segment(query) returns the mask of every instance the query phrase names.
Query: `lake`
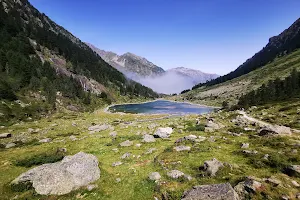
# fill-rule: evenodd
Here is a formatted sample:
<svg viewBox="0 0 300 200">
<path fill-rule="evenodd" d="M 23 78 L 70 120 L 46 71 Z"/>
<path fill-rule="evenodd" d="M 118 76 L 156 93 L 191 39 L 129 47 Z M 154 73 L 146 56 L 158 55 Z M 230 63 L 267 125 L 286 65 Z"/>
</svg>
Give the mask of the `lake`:
<svg viewBox="0 0 300 200">
<path fill-rule="evenodd" d="M 154 114 L 176 114 L 180 115 L 191 114 L 202 114 L 211 112 L 217 109 L 215 108 L 209 107 L 192 104 L 186 103 L 169 101 L 165 100 L 157 100 L 157 101 L 135 104 L 124 104 L 111 106 L 108 110 L 111 112 L 136 113 L 135 114 L 139 113 Z"/>
</svg>

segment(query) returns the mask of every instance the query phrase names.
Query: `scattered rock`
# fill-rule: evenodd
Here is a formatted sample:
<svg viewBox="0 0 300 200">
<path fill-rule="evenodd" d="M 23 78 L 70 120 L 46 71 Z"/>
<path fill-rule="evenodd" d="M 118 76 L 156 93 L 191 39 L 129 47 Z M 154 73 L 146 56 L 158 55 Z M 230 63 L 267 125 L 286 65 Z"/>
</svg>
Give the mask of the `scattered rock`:
<svg viewBox="0 0 300 200">
<path fill-rule="evenodd" d="M 219 161 L 215 158 L 214 158 L 211 160 L 205 161 L 204 164 L 204 171 L 210 176 L 215 176 L 219 169 L 223 167 L 224 167 L 223 163 Z"/>
<path fill-rule="evenodd" d="M 178 152 L 183 151 L 190 151 L 191 149 L 191 147 L 187 146 L 177 146 L 173 148 Z"/>
<path fill-rule="evenodd" d="M 52 141 L 52 139 L 50 138 L 45 138 L 38 141 L 41 143 L 47 143 Z"/>
<path fill-rule="evenodd" d="M 77 137 L 73 135 L 72 135 L 68 138 L 72 141 L 76 141 L 77 139 Z"/>
<path fill-rule="evenodd" d="M 203 136 L 199 136 L 198 139 L 200 142 L 207 140 L 205 139 L 207 138 Z"/>
<path fill-rule="evenodd" d="M 135 146 L 139 148 L 140 146 L 141 148 L 141 144 L 136 144 Z"/>
<path fill-rule="evenodd" d="M 254 155 L 252 154 L 256 154 L 259 153 L 255 150 L 243 150 L 242 152 L 245 154 Z"/>
<path fill-rule="evenodd" d="M 165 127 L 167 128 L 158 128 L 156 132 L 154 133 L 154 137 L 159 138 L 169 138 L 173 131 L 173 129 L 169 127 Z"/>
<path fill-rule="evenodd" d="M 272 177 L 268 178 L 263 179 L 264 182 L 265 180 L 265 182 L 270 184 L 275 187 L 278 187 L 276 186 L 281 185 L 281 181 Z"/>
<path fill-rule="evenodd" d="M 142 136 L 144 137 L 143 138 L 142 142 L 147 143 L 152 143 L 156 141 L 153 135 L 146 134 Z"/>
<path fill-rule="evenodd" d="M 269 154 L 265 154 L 263 158 L 264 160 L 268 160 L 269 156 L 270 158 Z"/>
<path fill-rule="evenodd" d="M 239 200 L 239 198 L 238 194 L 237 194 L 229 183 L 222 183 L 222 184 L 202 185 L 198 186 L 194 186 L 193 189 L 184 192 L 184 193 L 181 200 Z"/>
<path fill-rule="evenodd" d="M 248 199 L 250 193 L 257 193 L 255 192 L 263 190 L 263 186 L 260 182 L 256 180 L 252 177 L 247 177 L 245 181 L 238 183 L 234 188 L 234 189 L 238 194 L 240 196 L 241 200 Z"/>
<path fill-rule="evenodd" d="M 271 125 L 270 125 L 265 127 L 261 129 L 260 128 L 258 135 L 260 136 L 264 136 L 281 135 L 291 135 L 292 133 L 290 128 L 285 126 L 273 125 L 275 126 Z"/>
<path fill-rule="evenodd" d="M 300 187 L 300 185 L 297 181 L 294 180 L 290 182 L 294 185 L 292 186 L 299 187 Z"/>
<path fill-rule="evenodd" d="M 192 176 L 185 174 L 184 173 L 184 178 L 188 180 L 189 181 L 191 181 L 193 179 Z"/>
<path fill-rule="evenodd" d="M 80 152 L 72 156 L 66 156 L 62 161 L 54 163 L 49 164 L 45 164 L 34 168 L 22 174 L 14 180 L 11 184 L 19 185 L 20 184 L 26 184 L 31 183 L 33 187 L 38 194 L 47 195 L 61 195 L 66 194 L 81 187 L 86 186 L 92 182 L 97 181 L 100 177 L 100 170 L 98 166 L 98 159 L 93 155 Z"/>
<path fill-rule="evenodd" d="M 113 148 L 112 151 L 117 152 L 119 151 L 118 148 Z"/>
<path fill-rule="evenodd" d="M 86 187 L 88 191 L 92 191 L 94 189 L 98 187 L 98 185 L 94 184 L 90 184 Z"/>
<path fill-rule="evenodd" d="M 116 161 L 118 162 L 115 162 L 111 165 L 114 167 L 124 164 L 120 161 Z"/>
<path fill-rule="evenodd" d="M 249 143 L 242 143 L 241 148 L 249 148 Z"/>
<path fill-rule="evenodd" d="M 208 140 L 210 142 L 215 142 L 216 140 L 214 136 L 210 136 Z"/>
<path fill-rule="evenodd" d="M 133 142 L 128 140 L 125 141 L 119 144 L 120 146 L 124 147 L 128 147 L 133 145 Z"/>
<path fill-rule="evenodd" d="M 57 148 L 57 152 L 67 153 L 65 152 L 67 152 L 67 148 Z"/>
<path fill-rule="evenodd" d="M 287 195 L 282 195 L 281 198 L 283 200 L 290 200 L 289 196 Z"/>
<path fill-rule="evenodd" d="M 156 181 L 160 179 L 161 179 L 161 175 L 157 172 L 154 172 L 150 173 L 151 174 L 147 177 L 151 180 Z"/>
<path fill-rule="evenodd" d="M 88 132 L 91 134 L 102 131 L 106 130 L 110 128 L 111 128 L 111 126 L 106 124 L 102 124 L 104 125 L 97 125 L 91 126 L 87 129 L 91 132 Z"/>
<path fill-rule="evenodd" d="M 297 193 L 295 196 L 296 199 L 300 199 L 300 193 Z"/>
<path fill-rule="evenodd" d="M 16 144 L 11 142 L 11 143 L 6 144 L 5 147 L 6 149 L 11 148 L 16 146 Z"/>
<path fill-rule="evenodd" d="M 116 138 L 117 136 L 117 132 L 113 131 L 114 132 L 109 133 L 109 136 L 113 138 Z"/>
<path fill-rule="evenodd" d="M 152 151 L 156 151 L 156 148 L 150 148 L 150 150 L 149 148 L 145 154 L 150 154 L 154 152 Z"/>
<path fill-rule="evenodd" d="M 128 153 L 123 154 L 121 157 L 121 159 L 125 159 L 130 157 L 131 155 L 131 154 L 127 152 Z"/>
<path fill-rule="evenodd" d="M 116 178 L 116 182 L 118 183 L 121 182 L 121 178 Z"/>
<path fill-rule="evenodd" d="M 10 133 L 4 133 L 0 134 L 0 139 L 12 137 L 12 134 Z"/>
<path fill-rule="evenodd" d="M 184 173 L 178 170 L 172 170 L 168 172 L 167 171 L 167 176 L 174 179 L 177 179 L 185 175 L 184 174 Z"/>
<path fill-rule="evenodd" d="M 300 177 L 300 165 L 292 165 L 286 168 L 288 169 L 285 170 L 288 175 L 291 176 Z"/>
</svg>

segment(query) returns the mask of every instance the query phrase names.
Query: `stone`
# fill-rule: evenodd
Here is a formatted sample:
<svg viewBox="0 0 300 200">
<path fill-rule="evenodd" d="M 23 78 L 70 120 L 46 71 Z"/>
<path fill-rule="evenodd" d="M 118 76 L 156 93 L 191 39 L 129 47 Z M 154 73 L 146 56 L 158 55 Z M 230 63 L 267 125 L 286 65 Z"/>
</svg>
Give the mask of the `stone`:
<svg viewBox="0 0 300 200">
<path fill-rule="evenodd" d="M 167 128 L 158 128 L 156 132 L 154 133 L 154 137 L 159 138 L 169 138 L 173 131 L 174 130 L 170 127 L 165 127 Z"/>
<path fill-rule="evenodd" d="M 271 125 L 268 125 L 270 126 L 263 127 L 263 128 L 259 130 L 258 135 L 260 136 L 264 136 L 281 135 L 291 135 L 292 133 L 290 128 L 285 126 L 273 125 L 275 126 Z"/>
<path fill-rule="evenodd" d="M 160 179 L 161 179 L 161 175 L 157 172 L 153 172 L 149 174 L 148 178 L 151 180 L 156 181 Z"/>
<path fill-rule="evenodd" d="M 91 132 L 88 132 L 91 134 L 102 131 L 106 130 L 110 128 L 111 128 L 111 126 L 106 124 L 102 124 L 104 125 L 97 125 L 91 126 L 87 129 Z"/>
<path fill-rule="evenodd" d="M 93 182 L 100 178 L 100 170 L 98 166 L 98 158 L 91 154 L 87 154 L 83 152 L 80 152 L 72 156 L 66 156 L 62 161 L 54 163 L 48 164 L 44 164 L 40 166 L 34 168 L 22 174 L 10 183 L 15 185 L 22 184 L 26 184 L 30 183 L 38 194 L 45 195 L 61 195 L 66 194 L 72 191 L 88 185 Z"/>
<path fill-rule="evenodd" d="M 182 200 L 239 200 L 239 198 L 238 194 L 237 194 L 229 183 L 223 183 L 221 184 L 204 185 L 194 186 L 192 190 L 186 191 L 185 191 L 181 199 Z"/>
<path fill-rule="evenodd" d="M 150 154 L 154 152 L 152 151 L 156 151 L 156 148 L 150 148 L 150 150 L 149 148 L 145 154 Z"/>
<path fill-rule="evenodd" d="M 270 184 L 275 187 L 279 186 L 280 184 L 281 186 L 281 181 L 272 177 L 263 179 L 265 182 Z"/>
<path fill-rule="evenodd" d="M 125 141 L 119 144 L 120 146 L 124 147 L 128 147 L 133 145 L 133 142 L 128 140 Z"/>
<path fill-rule="evenodd" d="M 197 136 L 193 135 L 191 135 L 183 137 L 186 139 L 184 140 L 191 141 L 195 141 L 196 138 L 197 140 Z"/>
<path fill-rule="evenodd" d="M 253 155 L 259 153 L 255 150 L 243 150 L 242 152 L 245 154 Z"/>
<path fill-rule="evenodd" d="M 268 160 L 269 156 L 269 154 L 265 154 L 263 158 L 264 160 Z"/>
<path fill-rule="evenodd" d="M 241 148 L 249 148 L 249 143 L 242 143 L 241 146 Z"/>
<path fill-rule="evenodd" d="M 86 187 L 88 191 L 92 191 L 94 189 L 98 187 L 98 185 L 94 184 L 90 184 Z"/>
<path fill-rule="evenodd" d="M 124 164 L 120 161 L 116 161 L 118 162 L 115 162 L 111 165 L 114 167 Z"/>
<path fill-rule="evenodd" d="M 204 170 L 207 174 L 207 175 L 211 176 L 215 176 L 217 172 L 218 172 L 220 168 L 224 167 L 223 163 L 219 161 L 215 158 L 211 159 L 213 160 L 209 160 L 204 162 L 204 167 L 203 165 Z"/>
<path fill-rule="evenodd" d="M 216 140 L 214 136 L 210 136 L 208 140 L 210 142 L 215 142 Z"/>
<path fill-rule="evenodd" d="M 240 196 L 241 200 L 248 199 L 245 197 L 249 196 L 250 193 L 255 193 L 263 188 L 263 186 L 260 182 L 256 180 L 252 177 L 247 177 L 246 180 L 239 183 L 234 187 L 234 189 L 237 193 Z"/>
<path fill-rule="evenodd" d="M 0 139 L 12 137 L 12 134 L 10 133 L 4 133 L 0 134 Z"/>
<path fill-rule="evenodd" d="M 16 146 L 16 144 L 12 142 L 5 145 L 5 147 L 6 149 L 11 148 Z"/>
<path fill-rule="evenodd" d="M 296 199 L 300 199 L 300 193 L 297 193 L 295 196 Z"/>
<path fill-rule="evenodd" d="M 48 143 L 52 141 L 52 139 L 50 138 L 45 138 L 38 141 L 41 143 Z"/>
<path fill-rule="evenodd" d="M 141 148 L 141 144 L 136 144 L 135 146 L 139 148 L 140 146 Z"/>
<path fill-rule="evenodd" d="M 116 182 L 118 183 L 121 182 L 121 178 L 116 178 Z"/>
<path fill-rule="evenodd" d="M 189 181 L 191 181 L 193 179 L 192 176 L 185 174 L 184 173 L 184 178 L 188 180 Z"/>
<path fill-rule="evenodd" d="M 146 134 L 142 136 L 144 137 L 143 138 L 142 142 L 147 143 L 152 143 L 156 141 L 153 135 Z"/>
<path fill-rule="evenodd" d="M 184 173 L 178 170 L 172 170 L 168 172 L 167 171 L 167 176 L 174 179 L 177 179 L 185 175 L 184 174 Z"/>
<path fill-rule="evenodd" d="M 118 148 L 113 148 L 112 151 L 117 152 L 119 151 Z"/>
<path fill-rule="evenodd" d="M 187 146 L 177 146 L 173 148 L 178 152 L 183 151 L 190 151 L 191 149 L 191 147 Z"/>
<path fill-rule="evenodd" d="M 200 142 L 207 140 L 205 139 L 207 138 L 203 136 L 199 136 L 198 139 Z"/>
<path fill-rule="evenodd" d="M 68 138 L 72 141 L 76 141 L 77 139 L 77 137 L 73 135 L 72 135 Z"/>
<path fill-rule="evenodd" d="M 297 181 L 293 180 L 290 182 L 294 185 L 292 186 L 299 187 L 300 187 L 300 185 Z"/>
<path fill-rule="evenodd" d="M 117 132 L 113 131 L 114 132 L 109 133 L 109 136 L 113 138 L 116 138 L 117 136 Z"/>
<path fill-rule="evenodd" d="M 281 198 L 283 200 L 290 200 L 289 196 L 287 195 L 282 195 Z"/>
<path fill-rule="evenodd" d="M 285 170 L 288 175 L 291 176 L 300 177 L 300 165 L 292 165 L 286 168 L 288 169 Z"/>
<path fill-rule="evenodd" d="M 123 154 L 121 157 L 121 159 L 125 159 L 130 157 L 131 155 L 131 154 L 127 152 L 128 153 Z"/>
</svg>

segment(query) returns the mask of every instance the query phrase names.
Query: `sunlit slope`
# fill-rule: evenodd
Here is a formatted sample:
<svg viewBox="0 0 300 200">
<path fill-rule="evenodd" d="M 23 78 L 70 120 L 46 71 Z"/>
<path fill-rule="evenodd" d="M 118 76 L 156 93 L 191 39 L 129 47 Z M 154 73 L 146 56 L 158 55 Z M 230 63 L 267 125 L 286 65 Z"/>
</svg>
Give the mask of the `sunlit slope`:
<svg viewBox="0 0 300 200">
<path fill-rule="evenodd" d="M 199 103 L 210 105 L 221 105 L 223 101 L 227 101 L 233 104 L 237 103 L 238 99 L 240 96 L 260 87 L 262 84 L 266 83 L 270 80 L 273 80 L 279 77 L 279 78 L 283 79 L 289 75 L 293 68 L 300 70 L 300 50 L 297 50 L 289 54 L 278 58 L 262 67 L 247 74 L 223 83 L 212 86 L 204 86 L 196 89 L 189 92 L 173 98 L 177 100 L 188 100 Z"/>
</svg>

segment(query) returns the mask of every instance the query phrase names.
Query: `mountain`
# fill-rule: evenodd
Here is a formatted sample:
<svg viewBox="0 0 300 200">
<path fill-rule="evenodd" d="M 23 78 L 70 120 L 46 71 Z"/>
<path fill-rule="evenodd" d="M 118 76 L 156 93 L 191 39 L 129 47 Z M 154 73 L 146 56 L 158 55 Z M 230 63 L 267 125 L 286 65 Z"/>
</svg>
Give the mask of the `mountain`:
<svg viewBox="0 0 300 200">
<path fill-rule="evenodd" d="M 216 78 L 220 76 L 216 74 L 213 74 L 205 73 L 199 70 L 189 69 L 191 68 L 180 67 L 176 67 L 178 68 L 173 68 L 168 70 L 167 72 L 169 72 L 176 73 L 180 75 L 188 78 L 195 84 L 201 83 L 205 83 L 205 82 Z"/>
<path fill-rule="evenodd" d="M 197 85 L 193 88 L 197 88 L 206 85 L 208 86 L 218 84 L 238 77 L 248 73 L 254 70 L 262 67 L 277 58 L 288 54 L 292 52 L 296 49 L 300 48 L 300 17 L 287 29 L 277 36 L 271 37 L 268 44 L 260 51 L 253 56 L 240 66 L 234 71 L 226 75 L 220 77 L 207 83 Z"/>
<path fill-rule="evenodd" d="M 151 62 L 144 58 L 128 52 L 122 55 L 118 55 L 115 53 L 108 51 L 106 51 L 99 49 L 91 44 L 87 43 L 86 44 L 93 50 L 104 60 L 112 66 L 114 67 L 126 75 L 131 78 L 134 76 L 143 76 L 141 77 L 155 76 L 164 73 L 165 71 L 161 68 L 155 65 Z"/>
<path fill-rule="evenodd" d="M 88 46 L 107 62 L 112 66 L 117 69 L 129 78 L 138 82 L 146 86 L 151 88 L 155 91 L 160 93 L 169 94 L 178 93 L 183 90 L 190 89 L 196 84 L 200 83 L 204 83 L 215 78 L 219 77 L 218 75 L 205 73 L 200 71 L 182 67 L 174 68 L 166 71 L 144 58 L 131 53 L 126 53 L 120 56 L 113 52 L 101 50 L 93 45 L 88 43 L 86 43 Z"/>
<path fill-rule="evenodd" d="M 203 84 L 199 84 L 193 87 L 193 90 L 181 95 L 180 97 L 176 97 L 178 100 L 187 99 L 191 101 L 203 104 L 220 105 L 224 102 L 229 102 L 232 106 L 238 103 L 241 96 L 244 104 L 248 104 L 246 98 L 257 98 L 261 93 L 258 92 L 254 93 L 254 91 L 260 91 L 273 90 L 273 94 L 268 94 L 269 97 L 274 96 L 274 90 L 282 92 L 276 96 L 283 99 L 287 97 L 291 97 L 289 93 L 293 86 L 289 87 L 290 86 L 289 82 L 294 82 L 291 80 L 296 80 L 295 75 L 290 77 L 291 73 L 296 74 L 293 70 L 300 71 L 300 18 L 295 23 L 279 35 L 270 39 L 268 44 L 265 47 L 233 72 Z M 261 102 L 261 97 L 255 100 L 257 101 L 251 100 L 251 102 Z M 284 81 L 285 77 L 288 80 Z"/>
<path fill-rule="evenodd" d="M 78 108 L 83 109 L 94 107 L 100 103 L 109 103 L 123 97 L 133 98 L 137 97 L 152 98 L 158 97 L 158 95 L 150 89 L 136 82 L 127 79 L 124 75 L 104 61 L 101 57 L 89 48 L 86 44 L 33 7 L 27 0 L 0 0 L 0 99 L 6 102 L 0 105 L 1 121 L 16 117 L 20 119 L 36 114 L 55 110 L 60 107 L 77 105 Z M 18 101 L 21 99 L 29 104 L 29 108 L 19 108 L 17 104 L 10 104 L 11 101 Z M 19 109 L 15 115 L 13 111 Z M 16 105 L 15 109 L 12 105 Z"/>
</svg>

